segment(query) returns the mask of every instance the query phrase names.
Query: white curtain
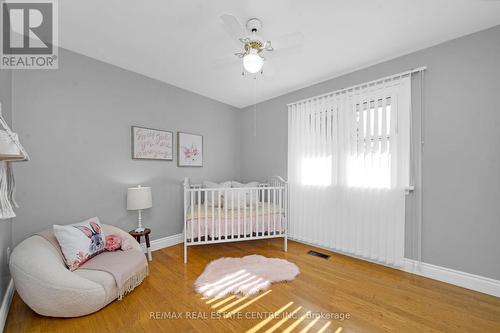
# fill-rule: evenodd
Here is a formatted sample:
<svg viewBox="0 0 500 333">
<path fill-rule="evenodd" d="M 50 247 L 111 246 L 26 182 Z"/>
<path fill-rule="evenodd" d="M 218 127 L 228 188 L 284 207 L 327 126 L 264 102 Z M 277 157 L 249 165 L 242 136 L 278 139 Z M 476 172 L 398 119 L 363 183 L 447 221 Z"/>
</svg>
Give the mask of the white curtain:
<svg viewBox="0 0 500 333">
<path fill-rule="evenodd" d="M 290 186 L 290 238 L 330 248 L 350 254 L 391 265 L 401 266 L 404 254 L 405 191 L 409 184 L 410 134 L 410 108 L 411 84 L 409 75 L 351 88 L 297 102 L 288 106 L 288 174 Z"/>
</svg>

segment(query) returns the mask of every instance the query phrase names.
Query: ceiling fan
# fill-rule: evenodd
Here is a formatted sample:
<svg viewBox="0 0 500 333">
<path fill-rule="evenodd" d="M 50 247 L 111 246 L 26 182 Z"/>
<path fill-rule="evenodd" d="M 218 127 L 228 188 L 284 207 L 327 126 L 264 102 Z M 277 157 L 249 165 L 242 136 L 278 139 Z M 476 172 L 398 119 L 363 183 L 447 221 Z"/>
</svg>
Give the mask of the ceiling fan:
<svg viewBox="0 0 500 333">
<path fill-rule="evenodd" d="M 262 27 L 262 22 L 256 18 L 249 19 L 244 27 L 235 16 L 228 14 L 223 14 L 221 18 L 228 33 L 234 40 L 242 43 L 243 47 L 241 51 L 234 53 L 237 59 L 242 59 L 244 69 L 249 73 L 253 74 L 258 73 L 263 73 L 263 66 L 266 59 L 263 55 L 269 52 L 274 52 L 301 47 L 304 38 L 302 33 L 297 32 L 281 36 L 272 40 L 266 40 L 259 34 Z"/>
</svg>

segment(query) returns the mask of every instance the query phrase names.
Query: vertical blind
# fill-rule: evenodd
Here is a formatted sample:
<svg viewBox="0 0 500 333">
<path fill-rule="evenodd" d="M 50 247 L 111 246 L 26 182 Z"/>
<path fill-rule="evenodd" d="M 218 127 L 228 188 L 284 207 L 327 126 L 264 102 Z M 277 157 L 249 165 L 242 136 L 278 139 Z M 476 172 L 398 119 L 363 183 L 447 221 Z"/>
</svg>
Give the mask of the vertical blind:
<svg viewBox="0 0 500 333">
<path fill-rule="evenodd" d="M 405 190 L 409 185 L 410 139 L 410 107 L 411 85 L 410 74 L 354 87 L 311 98 L 288 105 L 288 174 L 290 186 L 290 237 L 310 243 L 395 266 L 401 266 L 404 254 Z"/>
</svg>

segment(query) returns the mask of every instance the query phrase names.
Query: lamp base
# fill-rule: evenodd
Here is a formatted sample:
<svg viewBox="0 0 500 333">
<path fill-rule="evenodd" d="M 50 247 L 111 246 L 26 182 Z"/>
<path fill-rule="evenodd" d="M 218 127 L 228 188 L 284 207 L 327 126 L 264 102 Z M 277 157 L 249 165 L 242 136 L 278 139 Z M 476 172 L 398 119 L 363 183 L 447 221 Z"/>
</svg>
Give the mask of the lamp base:
<svg viewBox="0 0 500 333">
<path fill-rule="evenodd" d="M 140 208 L 138 211 L 138 225 L 136 229 L 133 231 L 138 232 L 143 232 L 145 229 L 142 224 L 142 211 Z"/>
<path fill-rule="evenodd" d="M 143 227 L 138 227 L 133 231 L 137 232 L 141 232 L 145 231 L 145 228 Z"/>
</svg>

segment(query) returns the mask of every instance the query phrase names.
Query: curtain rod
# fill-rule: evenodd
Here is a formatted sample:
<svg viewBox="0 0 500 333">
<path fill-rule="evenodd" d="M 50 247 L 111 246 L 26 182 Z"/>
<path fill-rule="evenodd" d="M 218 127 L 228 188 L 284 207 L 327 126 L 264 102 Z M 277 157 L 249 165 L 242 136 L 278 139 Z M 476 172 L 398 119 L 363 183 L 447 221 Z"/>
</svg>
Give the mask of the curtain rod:
<svg viewBox="0 0 500 333">
<path fill-rule="evenodd" d="M 338 94 L 347 91 L 356 89 L 365 86 L 376 84 L 376 83 L 395 79 L 395 78 L 413 74 L 413 73 L 422 72 L 427 69 L 426 65 L 421 67 L 412 69 L 402 72 L 381 78 L 356 85 L 345 88 L 340 89 L 335 91 L 307 98 L 299 100 L 298 101 L 286 104 L 288 106 L 301 103 L 310 100 L 321 98 L 326 96 Z"/>
</svg>

